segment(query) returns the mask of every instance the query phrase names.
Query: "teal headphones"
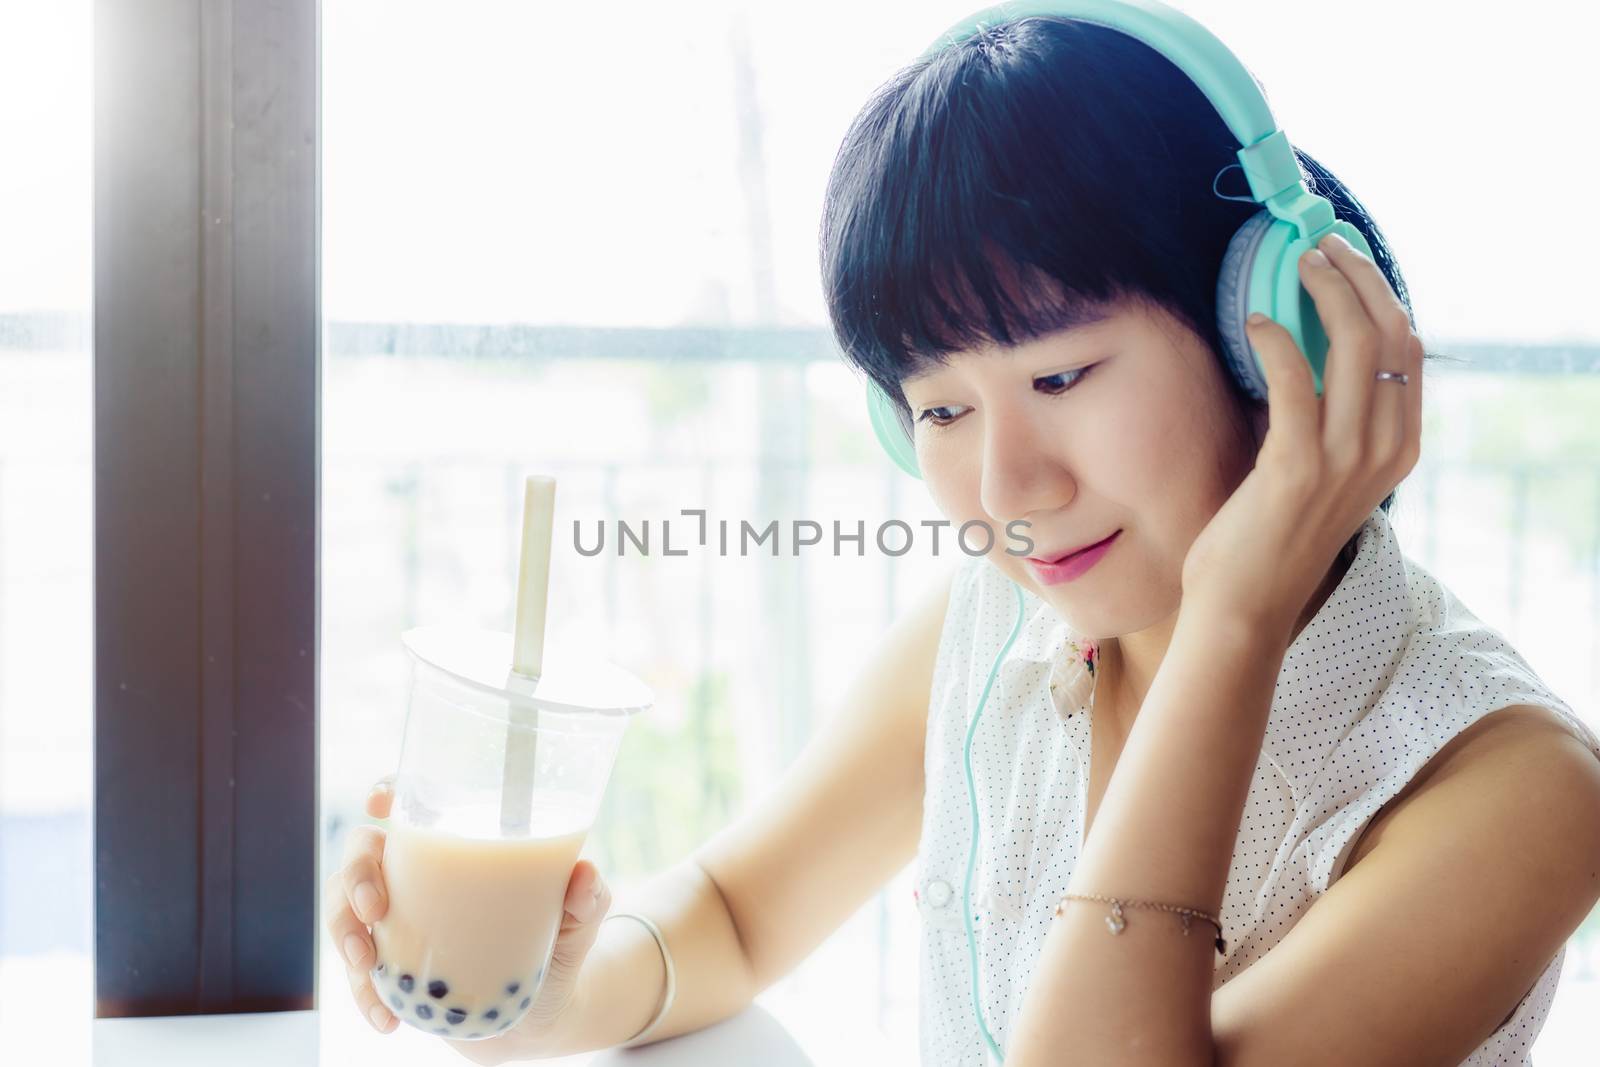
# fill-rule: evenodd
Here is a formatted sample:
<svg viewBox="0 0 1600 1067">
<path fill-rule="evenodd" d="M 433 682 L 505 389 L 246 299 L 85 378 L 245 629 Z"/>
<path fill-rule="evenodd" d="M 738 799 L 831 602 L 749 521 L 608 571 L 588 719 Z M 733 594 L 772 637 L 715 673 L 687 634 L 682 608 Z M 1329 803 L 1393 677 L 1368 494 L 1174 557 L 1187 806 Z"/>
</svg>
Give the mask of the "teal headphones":
<svg viewBox="0 0 1600 1067">
<path fill-rule="evenodd" d="M 1236 156 L 1250 188 L 1250 200 L 1264 206 L 1240 226 L 1229 242 L 1217 279 L 1217 323 L 1229 372 L 1249 397 L 1266 400 L 1266 377 L 1244 331 L 1248 314 L 1259 311 L 1284 326 L 1309 361 L 1319 396 L 1328 339 L 1299 277 L 1298 258 L 1331 231 L 1371 257 L 1371 248 L 1358 229 L 1335 216 L 1331 202 L 1306 188 L 1291 144 L 1277 125 L 1254 78 L 1220 41 L 1191 17 L 1155 0 L 1034 0 L 996 4 L 962 20 L 923 53 L 923 59 L 976 34 L 980 29 L 1037 15 L 1064 17 L 1116 30 L 1142 41 L 1170 60 L 1200 88 L 1242 146 Z M 867 382 L 869 416 L 875 435 L 894 463 L 913 477 L 921 478 L 913 446 L 895 404 L 875 381 Z"/>
<path fill-rule="evenodd" d="M 1230 240 L 1217 278 L 1217 320 L 1226 368 L 1249 397 L 1266 400 L 1266 377 L 1244 330 L 1248 314 L 1259 311 L 1286 328 L 1310 364 L 1319 396 L 1328 341 L 1312 300 L 1299 281 L 1298 259 L 1328 232 L 1335 232 L 1369 257 L 1372 249 L 1358 229 L 1336 217 L 1331 202 L 1306 189 L 1292 146 L 1277 125 L 1256 82 L 1238 60 L 1217 38 L 1189 16 L 1154 0 L 1037 0 L 996 4 L 962 20 L 923 54 L 927 57 L 995 25 L 1037 15 L 1063 17 L 1103 26 L 1139 39 L 1173 62 L 1200 88 L 1242 146 L 1236 156 L 1250 187 L 1250 200 L 1264 206 L 1241 225 Z M 962 897 L 964 926 L 971 959 L 973 1004 L 984 1041 L 993 1058 L 1003 1063 L 1005 1058 L 984 1020 L 971 906 L 971 889 L 979 845 L 979 812 L 972 775 L 971 743 L 1000 665 L 1024 625 L 1025 604 L 1022 586 L 1014 584 L 1018 612 L 1011 632 L 992 665 L 964 740 L 964 768 L 971 803 L 972 837 Z M 868 407 L 874 433 L 895 464 L 914 477 L 921 478 L 912 442 L 893 402 L 875 382 L 868 381 Z"/>
</svg>

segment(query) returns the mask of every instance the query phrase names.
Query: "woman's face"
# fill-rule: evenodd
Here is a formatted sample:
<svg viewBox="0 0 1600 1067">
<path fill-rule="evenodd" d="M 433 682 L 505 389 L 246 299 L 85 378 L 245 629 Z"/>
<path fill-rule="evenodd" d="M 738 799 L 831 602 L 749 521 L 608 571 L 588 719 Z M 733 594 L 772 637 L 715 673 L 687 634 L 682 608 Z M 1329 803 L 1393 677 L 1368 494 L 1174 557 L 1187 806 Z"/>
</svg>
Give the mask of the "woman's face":
<svg viewBox="0 0 1600 1067">
<path fill-rule="evenodd" d="M 1078 632 L 1102 638 L 1141 630 L 1173 614 L 1180 604 L 1182 563 L 1193 540 L 1252 468 L 1266 424 L 1263 407 L 1241 428 L 1223 370 L 1203 340 L 1168 311 L 1137 300 L 1110 304 L 1103 317 L 1008 349 L 989 347 L 954 353 L 946 363 L 902 383 L 912 413 L 917 460 L 934 500 L 955 528 L 973 519 L 988 523 L 996 534 L 989 557 L 1002 572 L 1043 598 Z M 1049 584 L 1027 556 L 1051 559 L 1119 532 L 1116 540 L 1095 566 L 1070 581 Z M 1008 537 L 1006 525 L 1016 519 L 1030 524 Z M 966 543 L 982 544 L 982 534 L 974 529 Z"/>
</svg>

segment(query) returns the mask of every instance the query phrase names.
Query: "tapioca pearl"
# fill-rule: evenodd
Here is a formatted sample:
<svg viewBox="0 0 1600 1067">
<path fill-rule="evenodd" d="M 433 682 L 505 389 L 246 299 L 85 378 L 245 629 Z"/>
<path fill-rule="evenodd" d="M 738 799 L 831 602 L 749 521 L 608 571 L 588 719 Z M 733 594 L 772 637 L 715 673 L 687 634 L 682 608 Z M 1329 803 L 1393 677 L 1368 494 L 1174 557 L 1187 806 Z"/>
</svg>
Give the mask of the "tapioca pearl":
<svg viewBox="0 0 1600 1067">
<path fill-rule="evenodd" d="M 462 1008 L 457 1007 L 448 1009 L 446 1016 L 447 1021 L 452 1025 L 464 1022 L 468 1015 L 468 1011 Z"/>
<path fill-rule="evenodd" d="M 397 1011 L 403 1011 L 405 1006 L 403 998 L 397 994 L 391 994 L 390 998 L 390 1002 Z"/>
<path fill-rule="evenodd" d="M 380 962 L 373 970 L 373 974 L 379 977 L 383 977 L 386 973 L 387 968 L 386 963 Z"/>
<path fill-rule="evenodd" d="M 481 1039 L 484 1035 L 480 1032 L 473 1032 L 467 1035 L 467 1039 L 472 1040 Z"/>
<path fill-rule="evenodd" d="M 430 995 L 436 999 L 443 999 L 448 995 L 449 989 L 446 981 L 436 979 L 431 981 L 428 986 L 428 991 Z"/>
<path fill-rule="evenodd" d="M 526 1010 L 531 1003 L 531 996 L 526 996 L 521 1002 L 519 1006 L 519 1010 Z"/>
<path fill-rule="evenodd" d="M 402 973 L 398 980 L 399 988 L 404 992 L 409 993 L 413 991 L 415 981 L 412 975 Z"/>
<path fill-rule="evenodd" d="M 435 1027 L 432 1032 L 436 1034 L 447 1035 L 451 1032 L 448 1027 Z"/>
<path fill-rule="evenodd" d="M 433 1011 L 432 1007 L 424 1003 L 416 1005 L 416 1014 L 423 1019 L 431 1019 L 433 1015 Z"/>
<path fill-rule="evenodd" d="M 491 1008 L 484 1013 L 484 1018 L 487 1020 L 492 1021 L 498 1018 L 500 1014 L 498 1008 Z"/>
<path fill-rule="evenodd" d="M 506 991 L 508 995 L 515 995 L 520 989 L 521 982 L 517 981 L 514 981 L 507 984 Z"/>
<path fill-rule="evenodd" d="M 501 1023 L 497 1028 L 497 1031 L 503 1031 L 511 1025 L 512 1020 L 508 1018 Z"/>
</svg>

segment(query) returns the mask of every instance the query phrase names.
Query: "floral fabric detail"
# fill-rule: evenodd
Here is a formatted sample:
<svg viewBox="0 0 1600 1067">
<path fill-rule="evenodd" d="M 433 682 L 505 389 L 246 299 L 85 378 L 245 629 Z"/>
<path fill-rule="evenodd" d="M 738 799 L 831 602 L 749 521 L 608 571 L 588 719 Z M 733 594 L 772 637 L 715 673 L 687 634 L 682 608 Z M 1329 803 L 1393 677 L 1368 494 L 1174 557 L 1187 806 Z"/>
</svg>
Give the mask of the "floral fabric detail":
<svg viewBox="0 0 1600 1067">
<path fill-rule="evenodd" d="M 1063 720 L 1080 711 L 1087 713 L 1091 707 L 1098 677 L 1099 642 L 1091 638 L 1068 637 L 1052 658 L 1049 687 L 1056 710 Z"/>
</svg>

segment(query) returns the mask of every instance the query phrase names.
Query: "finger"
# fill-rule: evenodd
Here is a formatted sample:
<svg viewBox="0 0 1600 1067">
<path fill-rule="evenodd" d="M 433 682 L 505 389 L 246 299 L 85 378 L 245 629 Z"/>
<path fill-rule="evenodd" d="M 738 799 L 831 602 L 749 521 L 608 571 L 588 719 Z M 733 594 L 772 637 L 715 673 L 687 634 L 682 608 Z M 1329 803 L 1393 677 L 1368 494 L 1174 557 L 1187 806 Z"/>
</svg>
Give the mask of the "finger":
<svg viewBox="0 0 1600 1067">
<path fill-rule="evenodd" d="M 1269 318 L 1252 316 L 1246 325 L 1248 340 L 1260 357 L 1268 385 L 1268 427 L 1262 450 L 1314 450 L 1320 447 L 1320 410 L 1312 368 L 1294 339 L 1282 325 Z"/>
<path fill-rule="evenodd" d="M 337 872 L 329 878 L 324 890 L 325 925 L 334 946 L 348 968 L 365 969 L 375 965 L 375 951 L 368 929 L 351 908 L 343 883 L 342 872 Z"/>
<path fill-rule="evenodd" d="M 380 819 L 387 819 L 392 808 L 394 775 L 385 775 L 374 784 L 366 799 L 366 811 L 369 816 Z"/>
<path fill-rule="evenodd" d="M 1336 232 L 1329 232 L 1316 245 L 1342 273 L 1355 291 L 1369 317 L 1388 341 L 1397 349 L 1411 330 L 1410 315 L 1373 259 L 1351 244 Z"/>
<path fill-rule="evenodd" d="M 1407 373 L 1411 375 L 1406 416 L 1406 436 L 1416 453 L 1420 453 L 1422 432 L 1423 395 L 1423 374 L 1426 355 L 1424 341 L 1414 333 L 1408 339 L 1407 351 L 1410 364 Z"/>
<path fill-rule="evenodd" d="M 1406 380 L 1374 380 L 1375 395 L 1372 407 L 1372 463 L 1393 476 L 1397 485 L 1401 467 L 1408 471 L 1413 463 L 1407 458 L 1411 451 L 1412 418 L 1411 410 L 1420 389 L 1420 365 L 1414 354 L 1416 350 L 1409 335 L 1397 352 L 1383 356 L 1380 371 L 1398 372 L 1406 375 Z"/>
<path fill-rule="evenodd" d="M 599 928 L 611 906 L 611 891 L 592 863 L 580 860 L 569 883 L 564 905 L 565 910 L 556 944 L 552 951 L 552 971 L 564 978 L 574 975 L 598 937 Z"/>
<path fill-rule="evenodd" d="M 575 864 L 568 884 L 564 902 L 564 911 L 579 921 L 594 921 L 596 908 L 609 890 L 597 867 L 589 860 L 580 860 Z"/>
<path fill-rule="evenodd" d="M 390 1032 L 398 1026 L 398 1021 L 389 1008 L 382 1001 L 367 972 L 351 969 L 347 971 L 349 977 L 351 989 L 359 1011 L 372 1027 L 382 1033 Z"/>
<path fill-rule="evenodd" d="M 366 928 L 356 917 L 349 907 L 340 872 L 336 872 L 325 882 L 323 901 L 326 924 L 331 939 L 344 962 L 346 975 L 359 1011 L 369 1024 L 381 1032 L 388 1033 L 397 1023 L 388 1008 L 383 1005 L 370 979 L 370 969 L 375 963 L 375 951 Z"/>
<path fill-rule="evenodd" d="M 1392 401 L 1396 414 L 1392 416 L 1398 439 L 1390 454 L 1398 462 L 1399 469 L 1395 480 L 1397 485 L 1415 466 L 1421 453 L 1422 398 L 1424 347 L 1420 337 L 1413 333 L 1408 335 L 1404 351 L 1404 364 L 1400 367 L 1410 378 L 1405 385 L 1391 382 L 1383 384 L 1398 394 Z"/>
<path fill-rule="evenodd" d="M 1330 343 L 1323 372 L 1322 452 L 1344 473 L 1353 473 L 1354 462 L 1372 447 L 1369 435 L 1373 382 L 1381 338 L 1349 280 L 1317 249 L 1306 251 L 1298 261 L 1303 286 L 1312 297 Z"/>
<path fill-rule="evenodd" d="M 322 894 L 322 910 L 325 929 L 334 937 L 335 945 L 339 944 L 338 934 L 346 916 L 354 920 L 354 914 L 350 907 L 344 887 L 342 871 L 334 871 L 324 882 Z"/>
<path fill-rule="evenodd" d="M 1329 232 L 1317 245 L 1343 274 L 1357 294 L 1381 338 L 1379 353 L 1374 370 L 1400 371 L 1411 376 L 1410 384 L 1375 383 L 1373 418 L 1378 454 L 1389 461 L 1401 457 L 1409 448 L 1411 423 L 1409 412 L 1414 399 L 1420 394 L 1420 372 L 1412 373 L 1412 363 L 1420 357 L 1412 341 L 1420 342 L 1413 331 L 1409 312 L 1373 259 L 1336 232 Z"/>
<path fill-rule="evenodd" d="M 381 870 L 381 860 L 385 843 L 385 832 L 380 828 L 363 824 L 351 830 L 346 842 L 342 876 L 347 896 L 357 918 L 369 925 L 381 918 L 387 909 L 386 885 Z"/>
</svg>

